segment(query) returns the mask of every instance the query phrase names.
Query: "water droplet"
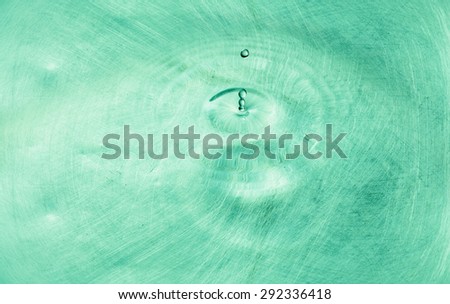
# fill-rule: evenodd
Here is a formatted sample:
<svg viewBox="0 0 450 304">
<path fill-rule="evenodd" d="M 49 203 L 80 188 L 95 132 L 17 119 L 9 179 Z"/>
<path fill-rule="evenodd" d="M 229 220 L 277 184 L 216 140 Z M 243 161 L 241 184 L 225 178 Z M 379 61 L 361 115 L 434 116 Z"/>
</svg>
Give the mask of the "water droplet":
<svg viewBox="0 0 450 304">
<path fill-rule="evenodd" d="M 249 56 L 249 53 L 248 49 L 243 49 L 245 50 L 242 50 L 240 54 L 241 56 L 241 57 L 245 58 Z"/>
<path fill-rule="evenodd" d="M 245 100 L 241 98 L 238 103 L 239 105 L 238 109 L 240 110 L 238 111 L 244 112 L 246 111 L 245 106 Z"/>
<path fill-rule="evenodd" d="M 244 99 L 246 97 L 247 93 L 248 92 L 244 89 L 241 89 L 238 94 L 241 99 Z"/>
</svg>

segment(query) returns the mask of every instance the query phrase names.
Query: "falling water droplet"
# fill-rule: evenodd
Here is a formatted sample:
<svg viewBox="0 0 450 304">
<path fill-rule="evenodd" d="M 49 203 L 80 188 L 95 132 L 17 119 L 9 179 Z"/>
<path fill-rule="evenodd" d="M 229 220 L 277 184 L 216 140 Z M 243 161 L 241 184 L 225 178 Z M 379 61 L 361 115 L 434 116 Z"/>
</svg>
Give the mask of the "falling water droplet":
<svg viewBox="0 0 450 304">
<path fill-rule="evenodd" d="M 246 97 L 247 93 L 248 92 L 244 89 L 241 89 L 238 94 L 238 96 L 242 99 L 244 99 Z"/>
<path fill-rule="evenodd" d="M 249 56 L 249 53 L 248 49 L 243 49 L 245 50 L 242 50 L 240 54 L 241 56 L 241 57 L 245 58 Z"/>
</svg>

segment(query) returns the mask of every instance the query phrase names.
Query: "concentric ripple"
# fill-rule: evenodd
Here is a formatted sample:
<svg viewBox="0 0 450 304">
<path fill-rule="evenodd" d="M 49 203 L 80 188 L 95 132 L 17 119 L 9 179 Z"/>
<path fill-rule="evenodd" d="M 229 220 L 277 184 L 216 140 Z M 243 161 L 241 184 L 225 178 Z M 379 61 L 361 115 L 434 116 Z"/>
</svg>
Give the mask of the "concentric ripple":
<svg viewBox="0 0 450 304">
<path fill-rule="evenodd" d="M 154 114 L 168 125 L 194 125 L 197 132 L 204 136 L 209 133 L 221 134 L 224 138 L 232 133 L 247 134 L 262 134 L 266 126 L 270 126 L 272 132 L 279 136 L 285 133 L 293 134 L 295 143 L 299 143 L 306 132 L 323 132 L 325 123 L 346 117 L 352 105 L 357 99 L 349 88 L 358 84 L 340 72 L 340 63 L 333 60 L 324 53 L 301 44 L 298 40 L 281 39 L 277 37 L 262 40 L 228 41 L 207 41 L 208 47 L 191 46 L 182 51 L 176 49 L 178 56 L 170 57 L 165 71 L 158 71 L 169 81 L 160 93 L 159 102 L 154 103 Z M 186 161 L 187 170 L 197 178 L 184 198 L 186 211 L 199 219 L 207 215 L 214 215 L 214 221 L 201 220 L 207 231 L 222 234 L 223 238 L 230 233 L 229 229 L 239 229 L 242 236 L 249 235 L 240 243 L 250 247 L 259 238 L 251 233 L 254 229 L 246 224 L 230 226 L 225 205 L 249 208 L 250 212 L 259 212 L 257 208 L 266 208 L 267 201 L 279 201 L 287 208 L 290 196 L 311 197 L 308 182 L 313 181 L 308 177 L 324 162 L 307 160 L 303 158 L 286 161 L 283 156 L 286 151 L 275 148 L 276 160 L 265 157 L 263 141 L 255 141 L 260 150 L 260 157 L 250 160 L 240 159 L 238 154 L 250 152 L 235 142 L 226 148 L 233 150 L 234 158 L 228 159 L 225 155 L 215 160 Z M 239 110 L 239 98 L 238 91 L 246 89 L 245 104 L 247 110 L 244 116 Z M 243 45 L 251 49 L 252 55 L 246 58 L 239 56 Z M 171 96 L 177 96 L 177 100 L 169 111 L 167 102 Z M 217 197 L 217 202 L 206 199 L 212 195 Z"/>
<path fill-rule="evenodd" d="M 2 255 L 0 279 L 5 283 L 417 283 L 450 283 L 449 178 L 449 11 L 442 1 L 360 1 L 356 3 L 337 1 L 205 1 L 171 1 L 113 0 L 103 1 L 2 1 L 0 64 L 1 169 L 0 248 Z M 267 124 L 275 134 L 293 133 L 296 145 L 306 132 L 323 135 L 327 123 L 333 124 L 335 133 L 348 132 L 341 145 L 349 158 L 284 160 L 285 150 L 273 148 L 276 159 L 267 158 L 263 141 L 254 140 L 261 153 L 256 159 L 241 159 L 238 153 L 249 153 L 236 140 L 225 146 L 234 156 L 215 159 L 176 159 L 169 143 L 169 160 L 139 159 L 141 140 L 131 139 L 131 159 L 102 159 L 102 152 L 113 152 L 102 143 L 107 135 L 117 134 L 121 140 L 111 140 L 125 150 L 124 125 L 130 125 L 131 132 L 143 135 L 154 134 L 154 149 L 159 153 L 164 147 L 163 136 L 179 125 L 182 133 L 191 125 L 199 134 L 217 133 L 225 138 L 231 133 L 262 133 Z M 324 152 L 325 139 L 312 148 Z"/>
<path fill-rule="evenodd" d="M 168 122 L 175 123 L 174 118 L 180 123 L 194 124 L 207 132 L 244 132 L 261 133 L 264 126 L 270 125 L 274 128 L 292 133 L 316 130 L 322 126 L 330 116 L 339 117 L 346 117 L 355 99 L 355 92 L 349 90 L 358 86 L 357 79 L 352 79 L 347 62 L 346 69 L 341 68 L 344 63 L 336 62 L 325 53 L 302 44 L 297 40 L 267 38 L 263 40 L 256 39 L 239 42 L 233 41 L 207 41 L 208 47 L 191 46 L 182 51 L 174 50 L 179 55 L 170 57 L 166 65 L 161 67 L 160 75 L 169 81 L 152 105 L 156 115 Z M 237 90 L 241 88 L 247 89 L 246 105 L 249 109 L 249 116 L 239 115 Z M 244 59 L 239 54 L 242 45 L 251 46 L 252 55 Z M 209 102 L 212 97 L 219 95 L 222 91 L 226 93 Z M 177 100 L 170 101 L 171 96 L 177 96 Z M 167 102 L 172 105 L 169 112 Z"/>
</svg>

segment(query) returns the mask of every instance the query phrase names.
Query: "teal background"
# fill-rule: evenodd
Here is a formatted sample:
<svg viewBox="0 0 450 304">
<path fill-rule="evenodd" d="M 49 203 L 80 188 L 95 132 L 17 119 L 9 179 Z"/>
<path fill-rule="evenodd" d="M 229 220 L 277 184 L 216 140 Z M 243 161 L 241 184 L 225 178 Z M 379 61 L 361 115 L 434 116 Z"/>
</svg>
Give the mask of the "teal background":
<svg viewBox="0 0 450 304">
<path fill-rule="evenodd" d="M 1 1 L 0 6 L 0 277 L 1 283 L 450 283 L 449 124 L 450 44 L 450 3 L 446 1 L 46 1 Z M 124 123 L 141 134 L 170 132 L 175 125 L 194 126 L 199 133 L 261 132 L 268 123 L 275 131 L 302 134 L 312 132 L 324 133 L 325 123 L 333 123 L 336 132 L 349 133 L 341 145 L 349 159 L 294 160 L 289 162 L 270 161 L 260 158 L 251 162 L 216 160 L 139 160 L 134 152 L 132 159 L 104 160 L 102 139 L 107 133 L 122 133 Z M 248 103 L 254 105 L 255 112 L 244 122 L 233 114 L 237 105 L 235 92 L 209 104 L 211 96 L 230 87 L 249 87 Z M 251 55 L 244 59 L 238 54 L 246 47 Z"/>
</svg>

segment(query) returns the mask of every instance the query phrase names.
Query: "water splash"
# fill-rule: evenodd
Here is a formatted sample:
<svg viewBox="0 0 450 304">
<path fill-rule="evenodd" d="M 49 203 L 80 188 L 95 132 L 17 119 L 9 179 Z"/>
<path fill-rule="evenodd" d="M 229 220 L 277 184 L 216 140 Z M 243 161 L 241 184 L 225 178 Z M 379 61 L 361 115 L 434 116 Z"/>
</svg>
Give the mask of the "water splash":
<svg viewBox="0 0 450 304">
<path fill-rule="evenodd" d="M 238 101 L 239 106 L 239 108 L 238 106 L 239 111 L 243 112 L 246 111 L 245 104 L 245 99 L 239 99 L 239 103 Z"/>
<path fill-rule="evenodd" d="M 238 104 L 238 108 L 240 112 L 246 112 L 245 102 L 245 98 L 247 94 L 247 91 L 244 89 L 243 89 L 239 91 L 238 95 L 240 99 L 239 98 Z"/>
</svg>

